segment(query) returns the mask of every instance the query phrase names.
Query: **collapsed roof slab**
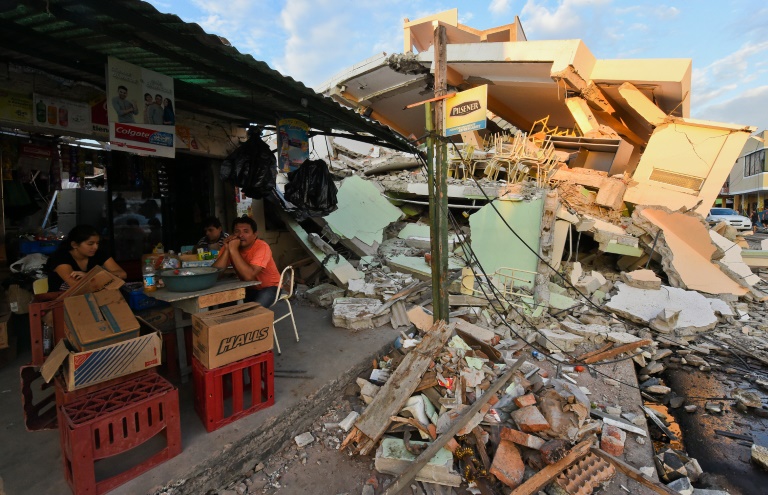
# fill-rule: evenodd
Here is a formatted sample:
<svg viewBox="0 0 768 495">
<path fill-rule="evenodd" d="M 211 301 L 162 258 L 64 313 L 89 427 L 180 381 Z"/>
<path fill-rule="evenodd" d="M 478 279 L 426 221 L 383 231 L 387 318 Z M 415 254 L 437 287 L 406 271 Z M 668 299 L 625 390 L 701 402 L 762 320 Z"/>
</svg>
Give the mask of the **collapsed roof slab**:
<svg viewBox="0 0 768 495">
<path fill-rule="evenodd" d="M 674 330 L 676 334 L 688 335 L 694 332 L 700 332 L 710 330 L 715 327 L 718 321 L 713 304 L 719 308 L 722 302 L 718 299 L 708 299 L 698 292 L 672 287 L 662 286 L 661 290 L 651 289 L 642 289 L 629 286 L 619 281 L 616 285 L 618 292 L 605 305 L 607 309 L 621 316 L 639 323 L 647 324 L 664 310 L 680 311 Z"/>
<path fill-rule="evenodd" d="M 666 114 L 687 118 L 690 116 L 690 100 L 689 96 L 691 85 L 692 59 L 598 59 L 595 64 L 589 77 L 612 101 L 619 102 L 623 99 L 619 92 L 620 85 L 628 81 L 637 88 L 651 100 Z"/>
<path fill-rule="evenodd" d="M 627 80 L 655 97 L 661 98 L 662 109 L 671 111 L 681 103 L 690 89 L 690 60 L 641 60 L 637 69 L 635 60 L 598 61 L 581 40 L 547 40 L 541 41 L 497 42 L 450 44 L 447 48 L 450 85 L 464 89 L 488 83 L 489 110 L 521 129 L 529 130 L 532 122 L 549 115 L 549 127 L 574 128 L 575 120 L 564 103 L 560 80 L 565 73 L 571 74 L 585 84 L 584 89 L 601 92 L 609 110 L 615 110 L 614 115 L 603 110 L 597 115 L 598 123 L 615 127 L 616 123 L 626 122 L 631 140 L 645 142 L 651 134 L 651 127 L 634 113 L 618 92 L 618 87 Z M 422 108 L 403 109 L 409 104 L 424 100 L 431 89 L 433 52 L 431 48 L 414 56 L 396 56 L 408 61 L 401 64 L 400 72 L 390 65 L 385 54 L 371 58 L 337 75 L 318 89 L 330 94 L 344 90 L 352 107 L 362 105 L 370 109 L 403 134 L 421 135 L 424 131 L 424 113 Z"/>
<path fill-rule="evenodd" d="M 538 194 L 530 199 L 511 201 L 496 200 L 484 206 L 469 217 L 471 233 L 471 246 L 486 274 L 491 275 L 501 268 L 510 268 L 532 272 L 537 272 L 541 232 L 541 224 L 544 205 L 544 194 Z M 528 247 L 511 231 L 510 227 L 524 240 Z"/>
<path fill-rule="evenodd" d="M 309 234 L 301 227 L 297 221 L 286 212 L 279 210 L 278 212 L 282 220 L 290 231 L 298 241 L 302 243 L 307 252 L 321 265 L 333 282 L 343 287 L 347 286 L 349 280 L 361 278 L 363 274 L 355 269 L 346 259 L 339 255 L 338 256 L 328 255 L 312 243 Z"/>
<path fill-rule="evenodd" d="M 733 280 L 711 261 L 719 250 L 711 240 L 708 227 L 702 218 L 697 215 L 671 211 L 653 207 L 640 207 L 633 214 L 633 223 L 655 237 L 660 228 L 664 234 L 657 241 L 656 250 L 662 257 L 662 266 L 673 286 L 714 294 L 731 294 L 743 297 L 749 290 Z"/>
<path fill-rule="evenodd" d="M 490 183 L 480 187 L 476 184 L 468 183 L 466 185 L 448 184 L 446 195 L 449 199 L 455 199 L 480 200 L 484 201 L 489 198 L 494 199 L 504 195 L 507 191 L 509 187 Z M 408 182 L 400 180 L 382 179 L 378 181 L 385 190 L 389 193 L 412 195 L 427 198 L 429 195 L 429 189 L 425 178 L 423 181 L 415 182 Z"/>
<path fill-rule="evenodd" d="M 624 196 L 624 201 L 640 205 L 660 205 L 675 210 L 683 208 L 693 209 L 703 216 L 707 215 L 748 138 L 756 128 L 752 127 L 678 118 L 673 122 L 661 124 L 654 131 L 632 177 L 632 181 Z"/>
</svg>

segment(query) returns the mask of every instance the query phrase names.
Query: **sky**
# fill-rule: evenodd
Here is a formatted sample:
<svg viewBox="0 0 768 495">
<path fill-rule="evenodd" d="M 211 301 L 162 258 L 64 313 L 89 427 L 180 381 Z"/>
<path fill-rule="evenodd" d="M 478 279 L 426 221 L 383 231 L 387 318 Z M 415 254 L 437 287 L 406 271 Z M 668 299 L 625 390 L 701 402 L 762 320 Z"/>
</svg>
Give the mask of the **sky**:
<svg viewBox="0 0 768 495">
<path fill-rule="evenodd" d="M 519 16 L 528 40 L 581 39 L 598 59 L 667 58 L 692 58 L 691 117 L 754 126 L 761 130 L 768 129 L 768 4 L 752 0 L 644 1 L 601 0 L 436 0 L 149 0 L 160 12 L 177 14 L 183 21 L 198 23 L 209 33 L 224 37 L 237 49 L 267 63 L 270 67 L 313 88 L 358 62 L 380 53 L 401 53 L 403 49 L 403 19 L 412 20 L 458 7 L 459 22 L 477 29 L 486 29 L 511 23 Z"/>
</svg>

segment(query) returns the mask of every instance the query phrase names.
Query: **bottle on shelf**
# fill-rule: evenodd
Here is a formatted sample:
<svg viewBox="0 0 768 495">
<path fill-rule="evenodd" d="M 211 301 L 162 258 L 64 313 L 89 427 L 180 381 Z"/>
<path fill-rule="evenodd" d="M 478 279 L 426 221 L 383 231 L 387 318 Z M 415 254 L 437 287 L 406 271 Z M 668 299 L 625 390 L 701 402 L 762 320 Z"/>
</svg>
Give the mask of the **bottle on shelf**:
<svg viewBox="0 0 768 495">
<path fill-rule="evenodd" d="M 145 262 L 143 270 L 143 283 L 145 292 L 151 292 L 157 290 L 157 284 L 155 271 L 152 260 L 148 258 Z"/>
<path fill-rule="evenodd" d="M 38 123 L 45 123 L 47 120 L 47 106 L 41 99 L 36 106 L 36 119 Z"/>
<path fill-rule="evenodd" d="M 46 356 L 50 354 L 53 348 L 53 342 L 54 338 L 53 333 L 53 327 L 47 323 L 43 323 L 43 354 Z"/>
</svg>

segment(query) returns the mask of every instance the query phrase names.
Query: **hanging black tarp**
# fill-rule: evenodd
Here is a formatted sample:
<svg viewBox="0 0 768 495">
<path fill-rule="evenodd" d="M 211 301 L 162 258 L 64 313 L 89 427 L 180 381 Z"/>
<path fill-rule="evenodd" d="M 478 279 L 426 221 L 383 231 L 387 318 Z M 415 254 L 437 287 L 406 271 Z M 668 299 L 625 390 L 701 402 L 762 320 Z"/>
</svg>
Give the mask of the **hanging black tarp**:
<svg viewBox="0 0 768 495">
<path fill-rule="evenodd" d="M 233 181 L 235 185 L 241 189 L 242 193 L 249 197 L 259 199 L 269 195 L 274 190 L 276 182 L 276 159 L 270 147 L 262 140 L 254 135 L 232 152 L 222 163 L 220 173 L 222 180 Z"/>
<path fill-rule="evenodd" d="M 285 186 L 285 199 L 294 204 L 302 217 L 319 217 L 326 216 L 338 208 L 337 189 L 326 163 L 322 160 L 305 160 L 298 169 L 288 174 L 289 183 Z"/>
</svg>

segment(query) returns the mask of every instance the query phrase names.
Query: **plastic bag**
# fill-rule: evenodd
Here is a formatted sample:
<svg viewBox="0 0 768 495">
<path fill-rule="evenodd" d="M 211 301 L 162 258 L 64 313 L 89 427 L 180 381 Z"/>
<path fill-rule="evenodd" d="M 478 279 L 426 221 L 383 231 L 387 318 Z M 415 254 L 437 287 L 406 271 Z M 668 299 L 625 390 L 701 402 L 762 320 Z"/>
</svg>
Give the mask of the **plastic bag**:
<svg viewBox="0 0 768 495">
<path fill-rule="evenodd" d="M 34 253 L 26 256 L 11 264 L 9 268 L 12 273 L 23 273 L 28 274 L 43 270 L 43 269 L 46 264 L 48 257 L 39 253 Z"/>
<path fill-rule="evenodd" d="M 234 181 L 235 185 L 241 189 L 246 196 L 259 199 L 268 195 L 274 190 L 276 183 L 276 159 L 273 152 L 266 143 L 256 136 L 252 136 L 228 156 L 222 164 L 220 172 L 222 180 Z"/>
<path fill-rule="evenodd" d="M 301 216 L 305 217 L 318 217 L 325 216 L 336 210 L 338 206 L 337 193 L 337 188 L 329 171 L 326 163 L 322 160 L 305 160 L 298 169 L 288 174 L 289 183 L 285 187 L 285 198 L 296 206 Z"/>
</svg>

